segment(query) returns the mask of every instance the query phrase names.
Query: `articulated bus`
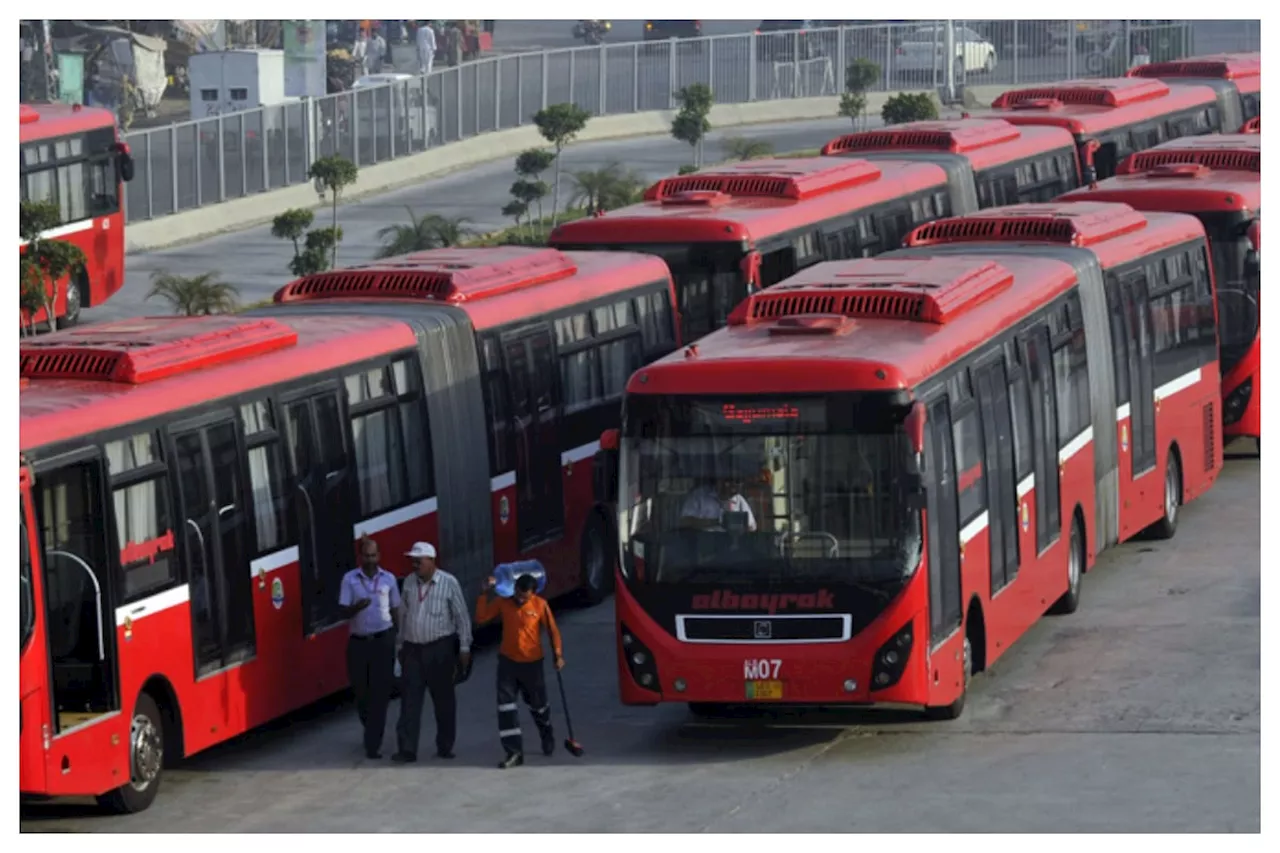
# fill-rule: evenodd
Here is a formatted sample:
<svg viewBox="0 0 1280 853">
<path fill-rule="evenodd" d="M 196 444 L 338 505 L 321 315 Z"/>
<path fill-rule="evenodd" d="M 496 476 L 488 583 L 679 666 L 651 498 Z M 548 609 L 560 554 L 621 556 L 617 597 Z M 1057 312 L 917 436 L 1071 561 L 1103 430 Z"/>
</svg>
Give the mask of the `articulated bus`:
<svg viewBox="0 0 1280 853">
<path fill-rule="evenodd" d="M 613 520 L 593 500 L 590 435 L 617 424 L 625 382 L 635 368 L 670 351 L 678 342 L 669 273 L 654 256 L 505 248 L 440 250 L 310 277 L 286 286 L 275 305 L 243 315 L 120 321 L 24 341 L 21 350 L 20 433 L 22 510 L 21 793 L 32 795 L 95 795 L 118 811 L 140 811 L 154 801 L 165 761 L 193 754 L 345 687 L 346 627 L 337 610 L 339 580 L 355 563 L 355 541 L 364 533 L 378 539 L 388 570 L 405 573 L 403 554 L 413 540 L 430 540 L 472 596 L 497 562 L 529 555 L 547 565 L 549 596 L 582 588 L 592 599 L 605 595 L 615 579 L 605 533 Z"/>
<path fill-rule="evenodd" d="M 23 201 L 50 201 L 60 206 L 60 224 L 41 238 L 66 240 L 78 246 L 85 255 L 85 266 L 62 284 L 53 308 L 62 325 L 75 325 L 83 308 L 102 304 L 121 288 L 124 282 L 124 248 L 123 183 L 132 180 L 134 165 L 127 145 L 118 140 L 114 114 L 109 110 L 61 104 L 24 105 L 20 105 L 20 196 Z M 42 308 L 34 319 L 38 324 L 48 321 Z M 26 245 L 20 240 L 20 252 Z"/>
<path fill-rule="evenodd" d="M 567 250 L 641 251 L 659 255 L 667 264 L 675 281 L 684 341 L 693 340 L 723 326 L 734 307 L 752 291 L 775 284 L 804 268 L 824 260 L 872 256 L 896 247 L 912 227 L 936 218 L 978 209 L 972 186 L 958 171 L 930 163 L 818 157 L 751 161 L 711 167 L 696 173 L 661 180 L 647 190 L 644 202 L 556 227 L 549 244 Z"/>
<path fill-rule="evenodd" d="M 1059 411 L 1081 412 L 1082 406 L 1067 407 L 1069 396 L 1092 399 L 1091 418 L 1059 420 L 1059 434 L 1067 437 L 1087 434 L 1093 446 L 1097 501 L 1089 532 L 1091 553 L 1150 530 L 1167 539 L 1176 531 L 1180 506 L 1209 489 L 1222 465 L 1219 352 L 1215 311 L 1215 285 L 1204 229 L 1196 217 L 1171 213 L 1141 213 L 1126 205 L 1097 201 L 1012 206 L 940 221 L 915 229 L 896 256 L 936 257 L 950 253 L 998 258 L 1027 255 L 1058 258 L 1073 265 L 1083 286 L 1080 303 L 1071 309 L 1109 333 L 1091 341 L 1089 386 L 1064 381 L 1083 354 L 1055 352 L 1054 367 L 1058 377 Z"/>
<path fill-rule="evenodd" d="M 1256 53 L 1232 53 L 1198 56 L 1143 65 L 1129 71 L 1128 76 L 1209 85 L 1218 90 L 1226 89 L 1238 102 L 1242 119 L 1248 121 L 1260 117 L 1261 54 Z"/>
<path fill-rule="evenodd" d="M 993 101 L 990 118 L 1001 118 L 1015 125 L 1055 126 L 1069 130 L 1076 139 L 1085 180 L 1112 177 L 1120 161 L 1133 152 L 1145 150 L 1173 138 L 1237 130 L 1242 124 L 1238 101 L 1231 93 L 1218 91 L 1207 85 L 1169 84 L 1157 79 L 1120 78 L 1066 82 L 1005 92 Z"/>
<path fill-rule="evenodd" d="M 1175 212 L 1195 215 L 1202 223 L 1208 238 L 1216 288 L 1224 441 L 1247 436 L 1260 444 L 1260 201 L 1260 136 L 1235 134 L 1180 139 L 1132 156 L 1121 164 L 1121 175 L 1063 196 L 1064 201 L 1122 202 L 1138 210 Z"/>
<path fill-rule="evenodd" d="M 1049 201 L 1081 184 L 1075 140 L 1071 132 L 1058 127 L 1016 126 L 1000 119 L 963 118 L 958 120 L 922 121 L 844 135 L 826 144 L 822 156 L 854 156 L 875 162 L 887 159 L 932 162 L 954 174 L 958 172 L 967 186 L 971 186 L 980 209 L 1019 203 Z"/>
<path fill-rule="evenodd" d="M 1094 409 L 1115 410 L 1110 331 L 1098 269 L 1046 251 L 990 255 L 983 245 L 968 253 L 893 255 L 817 265 L 743 302 L 725 328 L 636 373 L 628 384 L 620 434 L 604 434 L 602 457 L 616 453 L 619 463 L 620 584 L 616 600 L 619 681 L 624 704 L 688 702 L 695 713 L 715 712 L 725 704 L 777 703 L 914 706 L 939 719 L 961 714 L 971 675 L 986 669 L 1046 612 L 1071 613 L 1080 603 L 1082 575 L 1096 558 L 1095 505 L 1103 501 L 1095 475 Z M 1221 462 L 1220 443 L 1185 448 L 1197 488 L 1213 478 Z M 1166 216 L 1148 223 L 1153 231 L 1195 230 L 1194 219 Z M 1091 223 L 1065 221 L 1054 228 L 1088 242 Z"/>
</svg>

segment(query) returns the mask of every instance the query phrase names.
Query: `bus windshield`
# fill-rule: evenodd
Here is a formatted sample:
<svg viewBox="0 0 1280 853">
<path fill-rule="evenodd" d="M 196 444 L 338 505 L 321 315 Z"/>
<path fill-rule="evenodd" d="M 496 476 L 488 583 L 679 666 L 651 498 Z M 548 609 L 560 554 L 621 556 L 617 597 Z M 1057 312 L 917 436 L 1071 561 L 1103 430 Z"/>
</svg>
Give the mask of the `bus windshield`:
<svg viewBox="0 0 1280 853">
<path fill-rule="evenodd" d="M 621 472 L 620 529 L 624 553 L 624 572 L 635 579 L 658 584 L 725 582 L 838 582 L 873 585 L 892 595 L 917 568 L 921 547 L 920 515 L 909 500 L 914 462 L 902 424 L 907 408 L 890 404 L 885 395 L 842 394 L 815 398 L 728 400 L 633 396 L 628 400 Z"/>
<path fill-rule="evenodd" d="M 1258 320 L 1258 267 L 1248 262 L 1250 251 L 1254 249 L 1248 235 L 1252 218 L 1240 213 L 1200 215 L 1209 240 L 1218 298 L 1219 337 L 1221 346 L 1220 369 L 1224 374 L 1232 369 L 1248 351 L 1256 335 Z"/>
</svg>

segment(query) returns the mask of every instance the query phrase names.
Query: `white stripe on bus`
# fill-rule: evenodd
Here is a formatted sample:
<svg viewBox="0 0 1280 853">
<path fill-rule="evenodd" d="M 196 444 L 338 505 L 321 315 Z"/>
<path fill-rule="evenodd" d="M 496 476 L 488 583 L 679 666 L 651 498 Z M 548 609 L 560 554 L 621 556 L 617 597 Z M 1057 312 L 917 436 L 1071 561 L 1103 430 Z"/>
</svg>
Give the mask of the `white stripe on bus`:
<svg viewBox="0 0 1280 853">
<path fill-rule="evenodd" d="M 92 229 L 94 225 L 94 219 L 86 219 L 47 230 L 39 235 L 40 239 L 55 239 L 88 230 Z M 26 241 L 19 239 L 19 247 L 26 245 Z"/>
<path fill-rule="evenodd" d="M 576 447 L 562 453 L 561 456 L 561 463 L 563 467 L 592 457 L 599 451 L 600 447 L 599 441 L 594 441 L 587 444 Z"/>
<path fill-rule="evenodd" d="M 358 540 L 362 534 L 372 535 L 396 526 L 437 512 L 437 497 L 431 497 L 383 514 L 353 525 L 353 538 Z"/>
<path fill-rule="evenodd" d="M 1124 403 L 1116 409 L 1116 419 L 1117 423 L 1121 422 L 1130 417 L 1131 409 L 1129 403 Z"/>
<path fill-rule="evenodd" d="M 959 542 L 962 547 L 987 528 L 989 521 L 989 512 L 983 511 L 963 528 L 959 533 Z"/>
<path fill-rule="evenodd" d="M 491 492 L 501 491 L 514 485 L 516 481 L 516 475 L 514 471 L 510 471 L 491 478 Z"/>
<path fill-rule="evenodd" d="M 1017 497 L 1020 499 L 1034 489 L 1035 482 L 1035 478 L 1034 474 L 1030 474 L 1017 484 L 1016 491 Z"/>
<path fill-rule="evenodd" d="M 1091 425 L 1083 430 L 1066 444 L 1059 452 L 1059 460 L 1060 464 L 1064 464 L 1077 453 L 1079 452 L 1091 442 L 1093 438 L 1093 431 Z"/>
<path fill-rule="evenodd" d="M 256 578 L 260 571 L 265 574 L 273 572 L 287 565 L 298 562 L 300 558 L 298 545 L 293 545 L 272 553 L 266 554 L 251 561 L 250 566 L 250 578 Z"/>
<path fill-rule="evenodd" d="M 1153 397 L 1157 402 L 1193 386 L 1199 382 L 1201 377 L 1201 368 L 1197 368 L 1155 389 Z"/>
<path fill-rule="evenodd" d="M 126 619 L 136 622 L 140 619 L 186 603 L 190 600 L 189 585 L 184 584 L 117 608 L 115 612 L 116 626 L 121 628 L 125 623 Z"/>
</svg>

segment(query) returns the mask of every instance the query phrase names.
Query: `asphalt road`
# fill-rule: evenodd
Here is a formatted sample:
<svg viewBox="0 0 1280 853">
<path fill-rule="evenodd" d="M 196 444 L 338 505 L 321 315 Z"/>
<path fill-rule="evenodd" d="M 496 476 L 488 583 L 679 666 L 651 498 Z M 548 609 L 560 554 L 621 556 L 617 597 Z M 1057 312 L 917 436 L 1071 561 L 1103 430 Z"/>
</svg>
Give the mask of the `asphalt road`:
<svg viewBox="0 0 1280 853">
<path fill-rule="evenodd" d="M 493 692 L 495 649 L 479 651 L 474 676 L 460 691 L 460 732 L 456 762 L 427 761 L 407 768 L 363 759 L 356 717 L 350 705 L 335 701 L 195 757 L 167 775 L 155 806 L 141 815 L 113 819 L 75 802 L 24 808 L 22 831 L 187 832 L 245 831 L 616 832 L 1260 832 L 1260 481 L 1257 459 L 1231 460 L 1214 492 L 1185 509 L 1175 541 L 1126 545 L 1105 555 L 1084 581 L 1082 607 L 1075 615 L 1044 618 L 972 686 L 966 715 L 950 723 L 924 723 L 901 714 L 813 712 L 699 723 L 681 706 L 623 708 L 617 699 L 611 606 L 559 611 L 568 663 L 565 673 L 585 758 L 533 756 L 523 769 L 499 771 Z"/>
<path fill-rule="evenodd" d="M 501 21 L 495 31 L 497 57 L 434 73 L 427 86 L 435 112 L 433 145 L 525 123 L 545 103 L 573 102 L 597 115 L 672 108 L 674 91 L 693 83 L 709 84 L 720 103 L 835 94 L 842 83 L 840 68 L 820 61 L 795 66 L 773 61 L 787 59 L 798 43 L 790 33 L 761 35 L 753 63 L 749 35 L 757 21 L 706 21 L 704 34 L 722 37 L 711 43 L 688 41 L 666 42 L 643 43 L 642 21 L 617 21 L 605 45 L 588 48 L 572 38 L 570 21 Z M 138 161 L 138 175 L 127 188 L 130 218 L 158 217 L 197 206 L 200 200 L 232 199 L 305 180 L 301 107 L 274 107 L 265 118 L 260 113 L 226 115 L 221 140 L 214 122 L 138 132 L 127 137 Z M 319 154 L 340 153 L 366 167 L 390 159 L 392 130 L 389 94 L 364 92 L 354 107 L 344 95 L 339 107 L 331 99 L 317 102 L 323 118 L 334 129 L 319 141 Z M 971 72 L 969 85 L 1028 84 L 1084 75 L 1086 53 L 1051 49 L 1030 32 L 1017 38 L 1018 49 L 1005 49 L 992 73 Z M 932 74 L 902 73 L 884 27 L 845 29 L 845 61 L 863 57 L 881 64 L 889 88 L 936 85 Z M 1247 42 L 1245 22 L 1202 22 L 1196 30 L 1196 51 L 1236 49 Z M 838 58 L 838 32 L 828 30 L 808 35 L 800 49 L 815 57 Z M 423 150 L 421 130 L 412 144 L 404 135 L 407 125 L 401 109 L 397 115 L 398 153 Z M 415 85 L 405 97 L 408 103 L 421 102 L 421 91 Z M 894 27 L 896 38 L 915 28 L 909 25 Z M 377 115 L 377 119 L 343 120 L 342 116 Z M 265 159 L 258 140 L 269 137 Z M 219 146 L 222 150 L 222 178 L 219 172 Z"/>
<path fill-rule="evenodd" d="M 244 303 L 266 299 L 291 279 L 286 266 L 293 253 L 289 244 L 271 237 L 269 226 L 259 226 L 177 247 L 127 255 L 125 286 L 106 305 L 85 311 L 86 322 L 169 312 L 165 305 L 144 302 L 151 273 L 159 268 L 188 275 L 218 269 L 225 280 L 238 285 Z M 499 212 L 509 198 L 509 187 L 515 179 L 511 161 L 498 161 L 384 194 L 356 200 L 339 207 L 339 221 L 345 236 L 339 251 L 339 265 L 372 260 L 379 247 L 378 229 L 408 221 L 407 207 L 419 215 L 428 212 L 454 217 L 467 217 L 476 233 L 486 233 L 511 225 Z M 562 196 L 571 192 L 570 171 L 600 168 L 616 161 L 650 181 L 676 173 L 680 165 L 693 161 L 690 147 L 667 136 L 654 136 L 569 146 L 563 154 Z M 723 158 L 723 139 L 739 134 L 770 141 L 777 153 L 816 148 L 852 127 L 847 120 L 835 119 L 783 125 L 760 125 L 713 132 L 705 145 L 705 158 L 709 163 Z M 317 211 L 317 221 L 323 220 L 324 211 Z"/>
</svg>

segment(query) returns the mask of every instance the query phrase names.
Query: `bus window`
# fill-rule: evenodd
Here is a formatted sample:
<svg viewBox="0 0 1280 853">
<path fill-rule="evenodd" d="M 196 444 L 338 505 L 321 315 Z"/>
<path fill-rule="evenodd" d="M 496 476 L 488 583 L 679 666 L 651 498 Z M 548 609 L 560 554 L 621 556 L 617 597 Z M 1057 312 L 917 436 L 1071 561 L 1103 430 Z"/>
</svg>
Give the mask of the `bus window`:
<svg viewBox="0 0 1280 853">
<path fill-rule="evenodd" d="M 165 466 L 161 463 L 155 433 L 147 432 L 104 444 L 111 481 L 122 584 L 121 588 L 122 602 L 127 603 L 176 583 L 177 576 L 173 560 L 174 538 L 169 518 L 168 485 Z"/>
<path fill-rule="evenodd" d="M 35 609 L 31 558 L 25 514 L 20 509 L 20 649 L 24 648 L 34 629 L 35 621 Z"/>
</svg>

